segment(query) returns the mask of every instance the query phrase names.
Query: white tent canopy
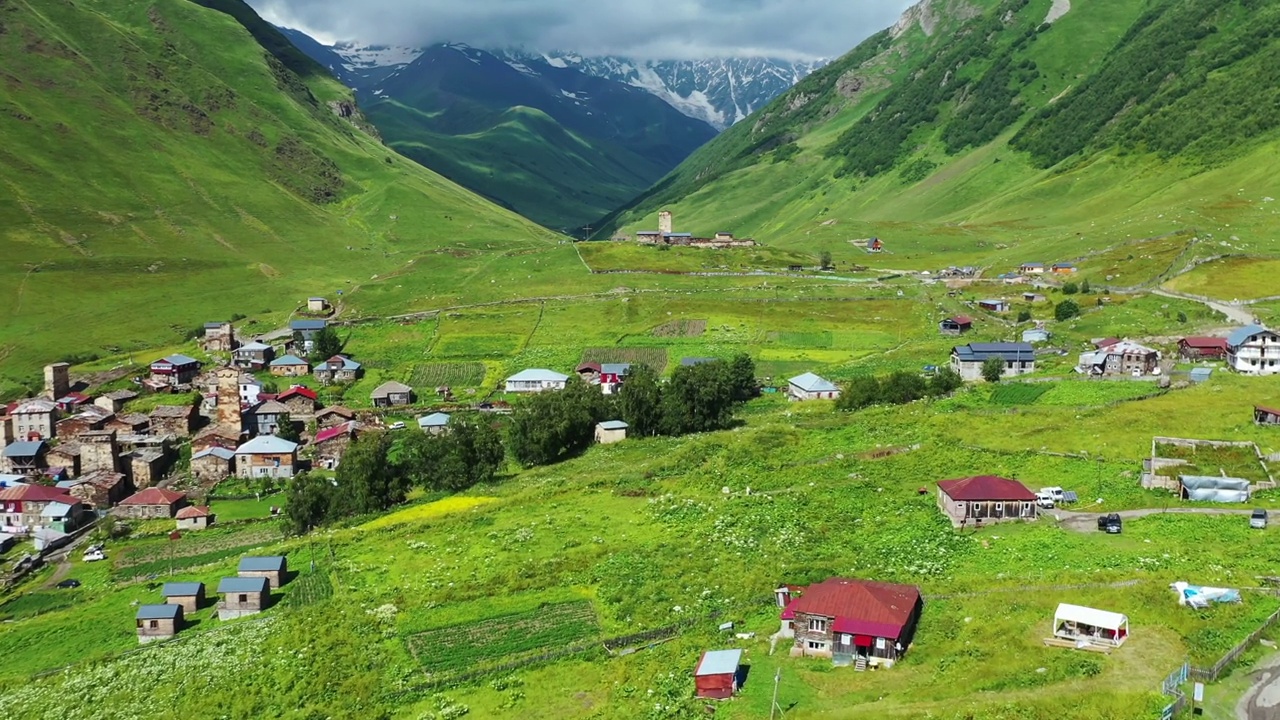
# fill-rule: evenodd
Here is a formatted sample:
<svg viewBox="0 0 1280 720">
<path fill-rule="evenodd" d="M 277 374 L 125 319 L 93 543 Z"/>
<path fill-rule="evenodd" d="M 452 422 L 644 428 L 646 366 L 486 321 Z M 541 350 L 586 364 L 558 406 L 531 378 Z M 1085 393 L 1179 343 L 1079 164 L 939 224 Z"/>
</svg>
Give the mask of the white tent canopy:
<svg viewBox="0 0 1280 720">
<path fill-rule="evenodd" d="M 1123 614 L 1070 604 L 1059 603 L 1054 618 L 1054 636 L 1068 639 L 1117 646 L 1122 645 L 1129 635 L 1128 618 Z"/>
</svg>

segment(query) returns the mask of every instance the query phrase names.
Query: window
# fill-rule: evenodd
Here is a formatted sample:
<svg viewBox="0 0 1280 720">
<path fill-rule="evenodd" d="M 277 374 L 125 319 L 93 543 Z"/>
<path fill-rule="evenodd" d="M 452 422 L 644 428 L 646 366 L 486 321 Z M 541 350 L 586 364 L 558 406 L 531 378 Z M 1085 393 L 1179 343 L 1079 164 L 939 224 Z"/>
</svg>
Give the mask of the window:
<svg viewBox="0 0 1280 720">
<path fill-rule="evenodd" d="M 848 634 L 841 634 L 841 645 L 850 645 L 852 641 L 852 635 Z"/>
<path fill-rule="evenodd" d="M 148 627 L 154 629 L 154 628 L 158 628 L 158 621 L 156 620 L 150 620 L 149 623 Z"/>
<path fill-rule="evenodd" d="M 246 603 L 248 598 L 247 594 L 241 594 L 239 595 L 238 596 L 238 602 L 242 603 Z"/>
<path fill-rule="evenodd" d="M 825 632 L 826 630 L 827 623 L 826 619 L 820 618 L 813 618 L 809 620 L 809 630 L 816 632 Z"/>
<path fill-rule="evenodd" d="M 810 650 L 821 651 L 825 651 L 827 648 L 827 643 L 818 641 L 813 641 L 811 640 L 807 642 L 807 648 Z"/>
<path fill-rule="evenodd" d="M 877 650 L 884 650 L 886 647 L 886 640 L 883 638 L 876 638 L 875 646 Z"/>
</svg>

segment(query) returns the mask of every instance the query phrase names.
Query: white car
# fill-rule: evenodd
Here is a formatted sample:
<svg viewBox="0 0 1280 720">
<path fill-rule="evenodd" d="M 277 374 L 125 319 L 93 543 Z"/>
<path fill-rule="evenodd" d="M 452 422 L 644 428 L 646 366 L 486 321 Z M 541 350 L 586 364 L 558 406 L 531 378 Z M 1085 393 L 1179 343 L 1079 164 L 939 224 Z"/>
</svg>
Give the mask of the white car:
<svg viewBox="0 0 1280 720">
<path fill-rule="evenodd" d="M 395 422 L 388 427 L 392 430 L 397 430 L 404 429 L 406 426 L 405 422 Z"/>
<path fill-rule="evenodd" d="M 83 555 L 83 562 L 92 562 L 105 560 L 106 558 L 105 554 L 100 550 L 91 550 Z"/>
<path fill-rule="evenodd" d="M 1045 495 L 1053 499 L 1053 501 L 1059 503 L 1063 501 L 1064 496 L 1064 492 L 1063 488 L 1055 486 L 1056 487 L 1049 487 L 1041 488 L 1037 495 Z"/>
<path fill-rule="evenodd" d="M 1053 496 L 1043 492 L 1036 493 L 1036 503 L 1039 508 L 1051 509 L 1055 507 L 1055 500 Z"/>
</svg>

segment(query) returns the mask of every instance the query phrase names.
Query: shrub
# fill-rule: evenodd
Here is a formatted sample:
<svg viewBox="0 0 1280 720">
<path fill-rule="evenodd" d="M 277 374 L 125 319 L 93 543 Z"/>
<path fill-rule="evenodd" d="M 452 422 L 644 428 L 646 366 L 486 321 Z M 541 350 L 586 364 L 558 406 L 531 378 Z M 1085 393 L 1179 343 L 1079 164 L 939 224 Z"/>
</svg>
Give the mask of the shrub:
<svg viewBox="0 0 1280 720">
<path fill-rule="evenodd" d="M 1003 358 L 997 357 L 989 357 L 983 364 L 981 370 L 982 377 L 988 382 L 995 383 L 999 381 L 1003 375 L 1005 368 L 1005 362 Z"/>
<path fill-rule="evenodd" d="M 1073 300 L 1064 300 L 1055 307 L 1055 318 L 1059 321 L 1064 321 L 1077 316 L 1081 313 L 1079 307 Z"/>
</svg>

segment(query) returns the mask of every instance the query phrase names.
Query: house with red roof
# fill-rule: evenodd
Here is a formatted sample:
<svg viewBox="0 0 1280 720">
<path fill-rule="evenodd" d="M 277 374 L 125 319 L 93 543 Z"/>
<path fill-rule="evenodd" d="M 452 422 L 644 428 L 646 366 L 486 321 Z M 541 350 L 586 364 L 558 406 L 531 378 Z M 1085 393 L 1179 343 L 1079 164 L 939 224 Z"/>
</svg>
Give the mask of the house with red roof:
<svg viewBox="0 0 1280 720">
<path fill-rule="evenodd" d="M 319 406 L 318 397 L 315 391 L 304 386 L 296 385 L 276 395 L 275 401 L 288 408 L 290 417 L 295 420 L 306 420 L 314 417 Z"/>
<path fill-rule="evenodd" d="M 323 467 L 331 469 L 336 468 L 340 461 L 359 431 L 359 424 L 353 420 L 339 425 L 318 430 L 312 444 L 315 450 L 317 464 Z"/>
<path fill-rule="evenodd" d="M 187 497 L 185 493 L 154 487 L 149 487 L 127 498 L 117 506 L 117 513 L 122 516 L 140 519 L 161 518 L 173 518 L 179 509 L 187 505 Z"/>
<path fill-rule="evenodd" d="M 939 323 L 939 329 L 942 335 L 960 335 L 969 331 L 972 329 L 972 318 L 966 315 L 957 315 L 945 319 Z"/>
<path fill-rule="evenodd" d="M 214 522 L 214 517 L 208 506 L 186 506 L 177 511 L 175 517 L 178 530 L 185 530 L 204 529 Z"/>
<path fill-rule="evenodd" d="M 794 657 L 814 657 L 831 658 L 836 665 L 852 665 L 861 670 L 868 665 L 890 667 L 909 649 L 924 604 L 916 586 L 835 577 L 807 587 L 783 586 L 775 591 L 777 602 L 782 609 L 780 637 L 795 639 L 790 655 Z"/>
<path fill-rule="evenodd" d="M 1011 520 L 1034 520 L 1037 516 L 1035 494 L 1019 481 L 990 475 L 984 475 L 957 479 L 945 480 L 938 482 L 938 506 L 955 527 Z"/>
<path fill-rule="evenodd" d="M 1228 350 L 1226 338 L 1204 337 L 1186 337 L 1178 341 L 1179 355 L 1186 360 L 1219 359 L 1225 359 Z"/>
<path fill-rule="evenodd" d="M 0 524 L 4 532 L 23 531 L 31 531 L 44 526 L 42 516 L 51 505 L 58 504 L 73 507 L 82 507 L 79 500 L 71 495 L 64 489 L 35 484 L 8 486 L 0 490 Z"/>
</svg>

